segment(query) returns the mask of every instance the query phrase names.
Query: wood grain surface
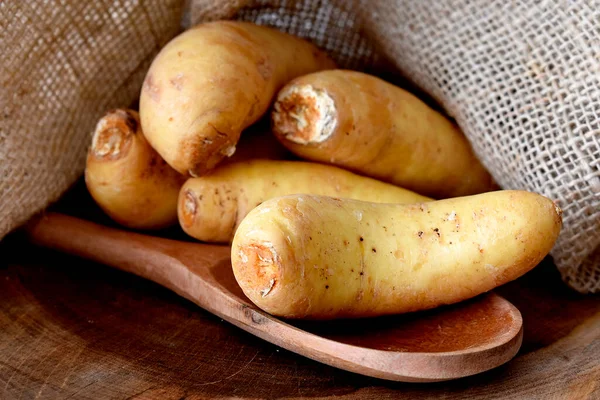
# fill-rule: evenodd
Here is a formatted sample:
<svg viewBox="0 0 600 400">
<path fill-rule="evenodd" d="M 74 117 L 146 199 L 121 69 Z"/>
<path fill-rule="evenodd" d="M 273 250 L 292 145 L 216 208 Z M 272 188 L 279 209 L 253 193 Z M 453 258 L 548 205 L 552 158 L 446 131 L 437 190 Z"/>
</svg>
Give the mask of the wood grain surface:
<svg viewBox="0 0 600 400">
<path fill-rule="evenodd" d="M 527 275 L 496 290 L 519 308 L 524 317 L 524 342 L 519 355 L 506 365 L 480 375 L 448 382 L 421 384 L 396 383 L 363 377 L 326 366 L 271 345 L 225 322 L 160 286 L 129 274 L 84 260 L 31 246 L 16 234 L 0 243 L 2 258 L 0 264 L 0 399 L 179 399 L 224 398 L 290 398 L 439 399 L 600 399 L 600 297 L 579 295 L 564 286 L 551 262 L 547 260 Z M 111 225 L 89 202 L 79 185 L 56 209 Z M 177 230 L 156 234 L 185 239 Z"/>
</svg>

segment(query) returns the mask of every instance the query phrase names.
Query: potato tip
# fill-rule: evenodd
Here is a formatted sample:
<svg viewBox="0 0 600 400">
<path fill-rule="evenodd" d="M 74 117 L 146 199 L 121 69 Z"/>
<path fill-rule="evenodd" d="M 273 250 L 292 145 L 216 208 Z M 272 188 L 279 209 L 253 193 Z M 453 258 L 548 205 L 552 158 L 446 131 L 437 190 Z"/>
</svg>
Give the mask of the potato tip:
<svg viewBox="0 0 600 400">
<path fill-rule="evenodd" d="M 272 244 L 268 242 L 263 242 L 245 245 L 239 249 L 239 258 L 242 269 L 246 271 L 244 275 L 249 287 L 256 289 L 262 298 L 267 297 L 272 291 L 280 277 L 281 260 L 277 252 Z"/>
<path fill-rule="evenodd" d="M 198 206 L 194 192 L 187 188 L 183 194 L 181 212 L 181 222 L 186 228 L 193 225 Z"/>
<path fill-rule="evenodd" d="M 311 85 L 296 86 L 292 85 L 280 93 L 274 105 L 274 110 L 272 115 L 274 131 L 288 140 L 299 144 L 320 143 L 330 138 L 337 125 L 337 113 L 334 100 L 326 91 L 316 88 Z"/>
<path fill-rule="evenodd" d="M 131 138 L 136 132 L 138 128 L 137 118 L 126 110 L 119 109 L 110 111 L 100 119 L 96 126 L 93 134 L 91 150 L 92 154 L 99 158 L 116 159 L 124 155 Z"/>
</svg>

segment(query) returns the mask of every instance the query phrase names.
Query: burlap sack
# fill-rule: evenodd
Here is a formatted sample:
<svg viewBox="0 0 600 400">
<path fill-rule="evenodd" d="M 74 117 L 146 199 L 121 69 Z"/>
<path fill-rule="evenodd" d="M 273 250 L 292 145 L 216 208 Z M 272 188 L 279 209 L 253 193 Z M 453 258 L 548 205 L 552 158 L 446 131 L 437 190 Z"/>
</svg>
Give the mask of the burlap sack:
<svg viewBox="0 0 600 400">
<path fill-rule="evenodd" d="M 85 152 L 95 120 L 109 107 L 128 105 L 137 98 L 144 72 L 159 48 L 182 28 L 201 21 L 228 18 L 247 20 L 270 26 L 307 38 L 330 53 L 342 67 L 384 74 L 393 67 L 431 97 L 461 126 L 480 158 L 503 188 L 532 190 L 556 200 L 564 211 L 564 228 L 552 254 L 566 284 L 581 292 L 600 292 L 600 36 L 597 30 L 597 12 L 600 2 L 533 1 L 337 0 L 192 0 L 186 4 L 179 0 L 124 0 L 84 2 L 66 0 L 57 5 L 52 2 L 0 2 L 0 45 L 3 49 L 0 154 L 2 165 L 0 235 L 4 235 L 61 195 L 82 172 Z"/>
</svg>

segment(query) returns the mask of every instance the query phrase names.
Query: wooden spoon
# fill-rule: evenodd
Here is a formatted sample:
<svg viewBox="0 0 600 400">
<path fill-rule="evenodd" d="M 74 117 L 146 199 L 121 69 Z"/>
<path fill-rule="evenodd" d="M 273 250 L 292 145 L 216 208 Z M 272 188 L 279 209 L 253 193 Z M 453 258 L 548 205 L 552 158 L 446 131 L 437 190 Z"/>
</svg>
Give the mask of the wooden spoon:
<svg viewBox="0 0 600 400">
<path fill-rule="evenodd" d="M 29 240 L 38 245 L 55 249 L 106 264 L 153 281 L 170 289 L 210 312 L 263 339 L 291 351 L 335 367 L 361 374 L 395 381 L 420 382 L 442 381 L 476 374 L 496 367 L 508 361 L 516 355 L 522 342 L 522 318 L 520 312 L 504 298 L 491 293 L 458 304 L 424 312 L 372 319 L 319 322 L 282 321 L 258 309 L 244 295 L 234 278 L 231 267 L 229 247 L 177 241 L 118 230 L 61 214 L 49 213 L 28 225 L 25 230 Z"/>
</svg>

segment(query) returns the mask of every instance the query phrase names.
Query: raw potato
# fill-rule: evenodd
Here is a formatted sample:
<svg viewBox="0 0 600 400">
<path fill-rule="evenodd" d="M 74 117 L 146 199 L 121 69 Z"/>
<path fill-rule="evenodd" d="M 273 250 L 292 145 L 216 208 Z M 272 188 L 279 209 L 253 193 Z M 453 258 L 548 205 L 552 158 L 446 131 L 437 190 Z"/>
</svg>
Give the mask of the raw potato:
<svg viewBox="0 0 600 400">
<path fill-rule="evenodd" d="M 140 112 L 143 129 L 149 142 L 170 165 L 181 173 L 196 176 L 204 175 L 223 159 L 233 154 L 242 130 L 257 121 L 268 109 L 277 91 L 292 78 L 315 71 L 334 67 L 334 63 L 310 43 L 274 29 L 245 22 L 231 21 L 217 21 L 201 24 L 182 33 L 161 49 L 147 73 L 140 97 Z"/>
<path fill-rule="evenodd" d="M 170 226 L 177 222 L 177 203 L 178 193 L 186 178 L 174 170 L 155 152 L 145 139 L 141 129 L 137 112 L 133 110 L 117 109 L 108 112 L 97 124 L 87 158 L 85 173 L 85 181 L 89 192 L 100 207 L 116 222 L 127 227 L 137 229 L 158 229 Z"/>
<path fill-rule="evenodd" d="M 248 298 L 263 310 L 280 317 L 315 319 L 353 318 L 395 314 L 427 309 L 468 299 L 519 277 L 534 267 L 548 254 L 556 240 L 562 225 L 561 210 L 550 200 L 540 195 L 524 191 L 499 191 L 482 194 L 410 205 L 381 204 L 307 195 L 287 196 L 267 201 L 250 212 L 240 225 L 233 240 L 231 257 L 235 278 Z"/>
<path fill-rule="evenodd" d="M 304 193 L 358 199 L 376 202 L 411 203 L 431 201 L 431 199 L 401 188 L 369 178 L 356 175 L 348 171 L 328 165 L 297 161 L 282 161 L 254 160 L 220 167 L 207 176 L 189 179 L 181 188 L 178 206 L 179 222 L 184 231 L 193 237 L 205 242 L 230 242 L 238 225 L 251 209 L 271 198 L 297 193 Z"/>
<path fill-rule="evenodd" d="M 455 197 L 480 193 L 493 189 L 492 178 L 475 156 L 467 140 L 457 126 L 409 92 L 368 74 L 345 70 L 332 70 L 313 73 L 298 78 L 287 84 L 278 94 L 272 114 L 273 131 L 284 145 L 294 153 L 305 159 L 337 165 L 435 198 Z"/>
</svg>

